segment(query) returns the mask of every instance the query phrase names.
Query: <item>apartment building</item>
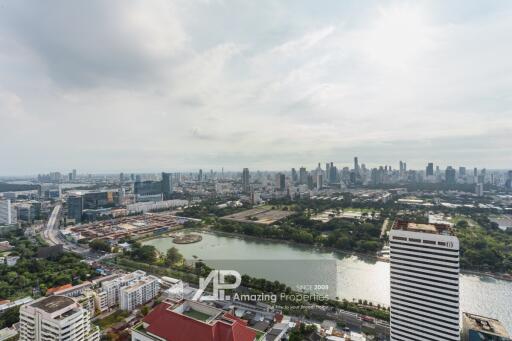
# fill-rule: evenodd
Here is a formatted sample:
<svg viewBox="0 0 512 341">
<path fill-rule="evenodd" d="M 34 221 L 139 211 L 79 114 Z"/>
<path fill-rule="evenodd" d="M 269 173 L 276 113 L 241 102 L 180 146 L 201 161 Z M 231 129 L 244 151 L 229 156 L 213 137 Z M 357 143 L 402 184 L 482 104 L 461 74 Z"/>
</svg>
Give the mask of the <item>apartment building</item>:
<svg viewBox="0 0 512 341">
<path fill-rule="evenodd" d="M 114 307 L 120 303 L 120 289 L 123 287 L 128 286 L 141 279 L 146 276 L 146 272 L 139 270 L 133 272 L 101 283 L 101 289 L 100 291 L 105 293 L 102 298 L 107 308 Z M 100 309 L 104 308 L 103 304 Z"/>
<path fill-rule="evenodd" d="M 419 224 L 396 220 L 390 233 L 390 255 L 391 317 L 391 341 L 459 341 L 459 240 L 453 235 L 450 226 L 439 224 Z"/>
<path fill-rule="evenodd" d="M 139 279 L 141 280 L 136 281 L 130 285 L 120 288 L 120 309 L 125 310 L 132 310 L 139 306 L 148 302 L 158 295 L 160 285 L 157 277 L 153 276 L 149 276 Z"/>
<path fill-rule="evenodd" d="M 100 338 L 98 327 L 90 325 L 90 314 L 88 310 L 83 308 L 75 299 L 64 296 L 51 296 L 44 297 L 25 305 L 20 308 L 20 341 L 27 341 L 98 341 Z"/>
</svg>

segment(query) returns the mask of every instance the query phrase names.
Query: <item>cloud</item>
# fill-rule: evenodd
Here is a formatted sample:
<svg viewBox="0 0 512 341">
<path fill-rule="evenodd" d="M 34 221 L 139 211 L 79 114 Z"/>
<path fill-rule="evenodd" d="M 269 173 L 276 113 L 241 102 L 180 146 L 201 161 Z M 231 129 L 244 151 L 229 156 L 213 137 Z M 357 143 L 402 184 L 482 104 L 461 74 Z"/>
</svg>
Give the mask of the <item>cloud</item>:
<svg viewBox="0 0 512 341">
<path fill-rule="evenodd" d="M 14 35 L 15 39 L 29 48 L 47 71 L 49 77 L 59 85 L 65 87 L 122 86 L 132 82 L 142 82 L 158 77 L 166 63 L 184 50 L 187 37 L 181 26 L 172 2 L 157 0 L 143 4 L 133 0 L 126 1 L 114 0 L 106 3 L 98 0 L 75 2 L 52 0 L 48 2 L 22 1 L 5 3 L 1 18 L 8 31 Z"/>
<path fill-rule="evenodd" d="M 77 168 L 88 171 L 146 171 L 216 167 L 281 169 L 330 161 L 349 164 L 355 154 L 368 162 L 394 164 L 399 159 L 407 160 L 410 167 L 422 167 L 425 161 L 483 167 L 511 167 L 503 151 L 512 147 L 512 141 L 503 137 L 512 129 L 512 58 L 511 3 L 489 2 L 469 6 L 464 2 L 350 2 L 328 1 L 319 6 L 307 2 L 181 1 L 154 0 L 150 2 L 126 1 L 21 1 L 3 3 L 0 13 L 0 91 L 1 152 L 7 161 L 0 173 L 13 174 Z"/>
</svg>

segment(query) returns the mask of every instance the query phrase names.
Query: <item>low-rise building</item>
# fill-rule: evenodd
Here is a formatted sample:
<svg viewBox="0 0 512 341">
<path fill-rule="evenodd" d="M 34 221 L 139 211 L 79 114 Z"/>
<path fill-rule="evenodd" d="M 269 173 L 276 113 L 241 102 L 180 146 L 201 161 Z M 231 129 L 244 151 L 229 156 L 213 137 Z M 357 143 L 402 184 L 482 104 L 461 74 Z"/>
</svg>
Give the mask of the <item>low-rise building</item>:
<svg viewBox="0 0 512 341">
<path fill-rule="evenodd" d="M 224 311 L 205 304 L 193 301 L 183 300 L 179 301 L 165 301 L 153 309 L 143 320 L 143 321 L 132 328 L 132 341 L 188 341 L 192 340 L 209 341 L 254 341 L 256 336 L 256 332 L 247 326 L 246 322 Z"/>
<path fill-rule="evenodd" d="M 462 320 L 463 324 L 462 331 L 462 341 L 511 341 L 510 335 L 500 321 L 492 318 L 477 315 L 463 312 Z"/>
</svg>

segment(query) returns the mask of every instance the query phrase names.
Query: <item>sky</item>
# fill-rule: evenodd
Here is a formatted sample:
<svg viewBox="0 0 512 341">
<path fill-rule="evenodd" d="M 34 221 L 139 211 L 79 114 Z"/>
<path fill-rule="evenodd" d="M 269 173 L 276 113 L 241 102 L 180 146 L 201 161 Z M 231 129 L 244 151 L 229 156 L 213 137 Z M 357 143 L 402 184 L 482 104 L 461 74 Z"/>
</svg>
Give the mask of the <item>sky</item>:
<svg viewBox="0 0 512 341">
<path fill-rule="evenodd" d="M 409 1 L 147 0 L 46 0 L 0 0 L 0 175 L 32 174 L 76 169 L 80 172 L 134 172 L 212 169 L 238 170 L 242 168 L 277 170 L 332 161 L 341 166 L 350 165 L 355 155 L 368 166 L 387 164 L 397 167 L 399 159 L 407 162 L 410 168 L 424 168 L 429 160 L 441 165 L 512 169 L 512 1 Z"/>
</svg>

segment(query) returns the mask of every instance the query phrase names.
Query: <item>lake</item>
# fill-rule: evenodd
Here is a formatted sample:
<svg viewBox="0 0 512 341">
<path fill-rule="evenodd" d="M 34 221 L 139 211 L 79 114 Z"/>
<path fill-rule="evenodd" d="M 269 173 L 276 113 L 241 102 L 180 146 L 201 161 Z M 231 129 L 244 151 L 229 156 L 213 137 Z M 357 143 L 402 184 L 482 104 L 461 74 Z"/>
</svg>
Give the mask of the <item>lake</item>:
<svg viewBox="0 0 512 341">
<path fill-rule="evenodd" d="M 213 268 L 222 269 L 232 269 L 251 276 L 285 283 L 295 290 L 303 289 L 345 299 L 366 299 L 376 304 L 389 305 L 390 296 L 389 287 L 389 263 L 370 258 L 359 257 L 342 253 L 330 252 L 321 249 L 279 242 L 232 237 L 210 233 L 200 233 L 203 238 L 201 242 L 190 244 L 174 244 L 169 236 L 145 241 L 142 244 L 155 246 L 159 251 L 165 253 L 168 248 L 175 246 L 187 260 L 200 259 Z M 491 277 L 461 274 L 460 282 L 461 300 L 461 311 L 497 318 L 512 332 L 512 282 L 495 279 Z"/>
</svg>

